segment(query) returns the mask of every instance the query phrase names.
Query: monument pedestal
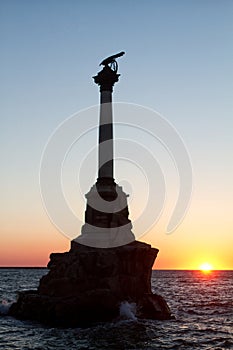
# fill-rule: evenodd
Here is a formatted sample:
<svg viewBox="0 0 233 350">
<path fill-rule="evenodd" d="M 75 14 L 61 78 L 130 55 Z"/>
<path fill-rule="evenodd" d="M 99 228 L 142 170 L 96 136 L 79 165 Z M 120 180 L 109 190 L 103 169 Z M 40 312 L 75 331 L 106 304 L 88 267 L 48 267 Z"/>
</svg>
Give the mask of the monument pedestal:
<svg viewBox="0 0 233 350">
<path fill-rule="evenodd" d="M 87 203 L 85 215 L 85 224 L 82 226 L 81 235 L 75 239 L 76 242 L 88 246 L 100 248 L 108 248 L 121 246 L 133 242 L 135 237 L 132 231 L 132 224 L 129 218 L 129 214 L 127 202 L 127 197 L 128 197 L 121 187 L 115 183 L 114 179 L 108 178 L 99 178 L 95 184 L 86 195 Z"/>
</svg>

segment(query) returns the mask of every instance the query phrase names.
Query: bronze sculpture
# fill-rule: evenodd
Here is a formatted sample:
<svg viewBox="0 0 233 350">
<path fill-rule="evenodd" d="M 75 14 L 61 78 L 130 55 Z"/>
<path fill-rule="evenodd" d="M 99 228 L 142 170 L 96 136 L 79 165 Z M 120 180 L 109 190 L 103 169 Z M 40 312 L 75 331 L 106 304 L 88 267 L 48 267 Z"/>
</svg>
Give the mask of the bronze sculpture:
<svg viewBox="0 0 233 350">
<path fill-rule="evenodd" d="M 122 51 L 120 53 L 110 56 L 103 60 L 100 64 L 101 65 L 106 66 L 110 65 L 110 68 L 115 72 L 117 72 L 118 68 L 118 64 L 117 63 L 116 58 L 118 58 L 124 55 L 125 53 L 126 52 Z"/>
</svg>

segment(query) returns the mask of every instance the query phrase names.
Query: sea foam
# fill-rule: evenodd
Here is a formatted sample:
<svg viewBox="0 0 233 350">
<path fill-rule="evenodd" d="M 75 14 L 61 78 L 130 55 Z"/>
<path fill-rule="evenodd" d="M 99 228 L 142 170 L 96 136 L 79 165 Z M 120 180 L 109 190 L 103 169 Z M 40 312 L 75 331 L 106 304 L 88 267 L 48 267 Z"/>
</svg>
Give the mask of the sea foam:
<svg viewBox="0 0 233 350">
<path fill-rule="evenodd" d="M 120 318 L 125 319 L 132 320 L 136 321 L 137 320 L 136 313 L 136 303 L 130 303 L 127 301 L 125 301 L 120 304 L 120 311 L 119 309 L 120 314 Z"/>
<path fill-rule="evenodd" d="M 0 315 L 7 315 L 10 307 L 11 306 L 13 302 L 9 302 L 5 300 L 2 300 L 0 304 Z"/>
</svg>

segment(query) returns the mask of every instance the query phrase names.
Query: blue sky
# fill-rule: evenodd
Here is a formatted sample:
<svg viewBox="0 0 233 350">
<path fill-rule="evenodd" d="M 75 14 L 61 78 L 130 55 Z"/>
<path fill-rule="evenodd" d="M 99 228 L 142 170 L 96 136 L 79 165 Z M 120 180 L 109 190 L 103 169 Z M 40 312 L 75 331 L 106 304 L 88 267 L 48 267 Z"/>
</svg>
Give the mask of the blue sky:
<svg viewBox="0 0 233 350">
<path fill-rule="evenodd" d="M 98 72 L 98 64 L 105 57 L 122 50 L 126 51 L 126 55 L 119 60 L 121 78 L 114 91 L 114 100 L 135 103 L 155 109 L 167 118 L 176 128 L 184 140 L 192 159 L 195 183 L 194 207 L 203 206 L 207 219 L 214 218 L 213 227 L 220 227 L 223 221 L 227 231 L 226 240 L 230 239 L 229 233 L 233 229 L 232 216 L 232 160 L 233 139 L 232 66 L 233 2 L 229 0 L 175 1 L 162 0 L 154 1 L 75 1 L 70 0 L 26 1 L 2 0 L 0 4 L 1 82 L 1 169 L 2 204 L 4 216 L 2 224 L 4 236 L 8 236 L 7 245 L 17 237 L 17 227 L 26 232 L 26 222 L 28 215 L 40 221 L 42 209 L 38 183 L 38 172 L 41 155 L 47 139 L 60 122 L 81 109 L 97 104 L 99 99 L 97 87 L 93 83 L 92 76 Z M 196 223 L 200 217 L 200 226 L 204 219 L 191 212 Z M 207 227 L 211 236 L 212 226 Z"/>
</svg>

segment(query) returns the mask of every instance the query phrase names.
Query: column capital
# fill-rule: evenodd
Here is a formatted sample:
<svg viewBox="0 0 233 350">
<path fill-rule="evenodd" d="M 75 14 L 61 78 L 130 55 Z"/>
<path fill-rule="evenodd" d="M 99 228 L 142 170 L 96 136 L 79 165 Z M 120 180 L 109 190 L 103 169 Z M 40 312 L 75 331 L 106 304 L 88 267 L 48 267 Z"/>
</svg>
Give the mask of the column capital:
<svg viewBox="0 0 233 350">
<path fill-rule="evenodd" d="M 120 74 L 118 74 L 114 71 L 108 66 L 104 66 L 104 67 L 97 75 L 93 77 L 95 83 L 100 86 L 100 92 L 105 91 L 113 91 L 113 85 L 118 81 Z"/>
</svg>

